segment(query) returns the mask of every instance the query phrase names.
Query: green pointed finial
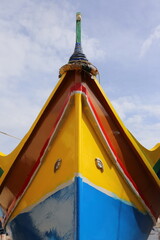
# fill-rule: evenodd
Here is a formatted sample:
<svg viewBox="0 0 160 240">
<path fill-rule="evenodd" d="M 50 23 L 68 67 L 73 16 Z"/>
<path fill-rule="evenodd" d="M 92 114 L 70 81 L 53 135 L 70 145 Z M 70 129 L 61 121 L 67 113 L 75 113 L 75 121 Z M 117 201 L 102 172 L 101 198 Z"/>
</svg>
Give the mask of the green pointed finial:
<svg viewBox="0 0 160 240">
<path fill-rule="evenodd" d="M 81 16 L 80 12 L 77 12 L 76 15 L 76 41 L 77 43 L 81 43 Z"/>
<path fill-rule="evenodd" d="M 92 65 L 87 59 L 85 55 L 82 50 L 81 41 L 81 16 L 80 12 L 77 12 L 76 15 L 76 40 L 75 47 L 74 51 L 69 60 L 68 64 L 65 65 L 61 67 L 59 73 L 60 73 L 59 76 L 62 76 L 64 72 L 75 70 L 79 70 L 87 72 L 92 75 L 96 76 L 98 72 L 97 68 Z"/>
<path fill-rule="evenodd" d="M 87 58 L 86 58 L 85 54 L 83 54 L 81 43 L 81 16 L 80 12 L 77 12 L 76 15 L 76 40 L 74 52 L 70 58 L 69 61 L 69 63 L 73 62 L 77 61 L 75 62 L 79 61 L 88 62 Z"/>
</svg>

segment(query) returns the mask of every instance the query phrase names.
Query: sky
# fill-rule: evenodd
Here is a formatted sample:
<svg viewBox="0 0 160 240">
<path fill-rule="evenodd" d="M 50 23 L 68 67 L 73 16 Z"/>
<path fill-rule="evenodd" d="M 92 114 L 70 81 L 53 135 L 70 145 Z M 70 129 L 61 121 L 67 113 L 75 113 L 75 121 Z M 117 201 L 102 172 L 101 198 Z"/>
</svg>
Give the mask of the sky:
<svg viewBox="0 0 160 240">
<path fill-rule="evenodd" d="M 81 12 L 82 16 L 82 44 L 83 50 L 88 59 L 97 67 L 100 73 L 100 83 L 121 118 L 126 126 L 138 140 L 147 148 L 152 148 L 156 143 L 160 142 L 160 13 L 160 0 L 111 0 L 101 0 L 97 1 L 93 0 L 59 0 L 0 0 L 0 131 L 10 134 L 22 139 L 29 129 L 57 82 L 59 68 L 66 63 L 73 52 L 75 43 L 75 16 L 76 12 Z M 14 149 L 20 140 L 16 139 L 0 134 L 0 151 L 7 154 Z"/>
</svg>

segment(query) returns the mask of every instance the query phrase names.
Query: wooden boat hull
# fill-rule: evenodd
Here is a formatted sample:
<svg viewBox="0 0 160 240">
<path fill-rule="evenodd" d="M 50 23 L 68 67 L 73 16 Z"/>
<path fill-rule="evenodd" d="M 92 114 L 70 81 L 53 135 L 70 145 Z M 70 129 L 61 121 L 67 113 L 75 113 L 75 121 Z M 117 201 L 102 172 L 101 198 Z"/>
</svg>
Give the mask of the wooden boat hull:
<svg viewBox="0 0 160 240">
<path fill-rule="evenodd" d="M 8 156 L 0 158 L 3 172 L 0 178 L 1 183 L 0 190 L 0 200 L 4 215 L 4 226 L 11 229 L 13 240 L 50 239 L 80 239 L 97 239 L 146 240 L 156 218 L 160 212 L 160 206 L 156 203 L 160 201 L 159 179 L 154 167 L 159 158 L 159 147 L 148 153 L 133 137 L 125 127 L 116 114 L 109 101 L 105 96 L 96 79 L 84 71 L 72 70 L 63 75 L 32 127 L 15 151 Z"/>
<path fill-rule="evenodd" d="M 9 229 L 13 240 L 103 240 L 109 239 L 116 240 L 146 240 L 154 224 L 160 213 L 160 144 L 150 151 L 141 146 L 126 128 L 114 110 L 109 100 L 105 95 L 96 78 L 98 71 L 87 59 L 81 49 L 81 15 L 77 12 L 76 19 L 76 41 L 75 50 L 68 63 L 60 69 L 60 79 L 55 89 L 47 101 L 33 125 L 22 141 L 12 153 L 6 156 L 0 155 L 0 204 L 3 212 L 2 221 L 3 227 Z"/>
<path fill-rule="evenodd" d="M 45 240 L 54 239 L 58 240 L 63 239 L 71 240 L 76 239 L 82 239 L 80 240 L 90 239 L 94 240 L 99 239 L 103 240 L 110 239 L 117 240 L 115 239 L 124 240 L 142 240 L 147 239 L 148 236 L 153 224 L 152 220 L 148 214 L 141 212 L 134 207 L 119 199 L 106 192 L 101 190 L 85 179 L 81 177 L 75 177 L 73 180 L 60 187 L 60 188 L 29 209 L 15 217 L 9 224 L 13 235 L 13 240 L 27 240 L 31 239 L 38 240 Z"/>
</svg>

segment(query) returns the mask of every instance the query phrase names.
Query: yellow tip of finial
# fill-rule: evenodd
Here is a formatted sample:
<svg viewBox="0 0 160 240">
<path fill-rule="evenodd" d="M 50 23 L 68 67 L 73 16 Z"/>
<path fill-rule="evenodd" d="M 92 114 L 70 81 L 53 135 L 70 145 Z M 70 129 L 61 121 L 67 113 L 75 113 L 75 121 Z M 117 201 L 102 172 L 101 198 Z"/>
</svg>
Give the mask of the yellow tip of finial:
<svg viewBox="0 0 160 240">
<path fill-rule="evenodd" d="M 82 13 L 78 12 L 76 14 L 76 20 L 81 21 L 81 14 Z"/>
</svg>

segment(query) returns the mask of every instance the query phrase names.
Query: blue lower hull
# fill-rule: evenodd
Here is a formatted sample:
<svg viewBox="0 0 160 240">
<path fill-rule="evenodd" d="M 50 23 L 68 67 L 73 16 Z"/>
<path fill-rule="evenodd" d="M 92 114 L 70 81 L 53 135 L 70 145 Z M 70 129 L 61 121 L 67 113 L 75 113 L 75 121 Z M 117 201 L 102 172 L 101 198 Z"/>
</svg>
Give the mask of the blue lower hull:
<svg viewBox="0 0 160 240">
<path fill-rule="evenodd" d="M 78 177 L 75 182 L 53 194 L 27 212 L 20 214 L 9 223 L 13 236 L 13 240 L 81 240 L 143 240 L 147 239 L 153 225 L 153 222 L 148 214 L 143 214 L 133 207 L 124 203 L 125 202 L 113 198 L 98 190 L 86 183 L 82 182 L 82 179 Z"/>
</svg>

